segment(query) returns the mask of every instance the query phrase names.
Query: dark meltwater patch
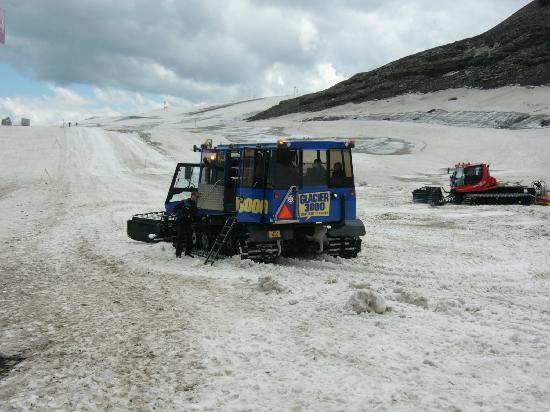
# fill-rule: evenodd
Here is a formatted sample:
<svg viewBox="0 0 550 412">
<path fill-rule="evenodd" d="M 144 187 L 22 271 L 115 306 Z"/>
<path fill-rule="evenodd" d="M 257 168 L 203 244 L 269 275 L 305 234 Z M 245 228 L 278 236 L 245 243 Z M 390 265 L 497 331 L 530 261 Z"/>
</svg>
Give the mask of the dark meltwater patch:
<svg viewBox="0 0 550 412">
<path fill-rule="evenodd" d="M 18 355 L 11 356 L 7 356 L 0 353 L 0 379 L 8 375 L 9 371 L 13 368 L 19 363 L 24 360 L 24 358 Z"/>
</svg>

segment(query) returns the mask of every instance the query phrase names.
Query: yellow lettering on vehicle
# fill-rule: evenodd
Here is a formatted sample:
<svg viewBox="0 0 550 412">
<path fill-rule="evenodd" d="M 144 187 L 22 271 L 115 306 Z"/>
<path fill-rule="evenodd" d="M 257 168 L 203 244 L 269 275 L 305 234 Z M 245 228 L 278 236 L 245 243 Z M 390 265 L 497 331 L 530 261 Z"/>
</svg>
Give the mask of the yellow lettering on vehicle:
<svg viewBox="0 0 550 412">
<path fill-rule="evenodd" d="M 330 216 L 330 192 L 317 192 L 315 193 L 306 193 L 298 195 L 298 212 L 300 218 L 318 216 Z"/>
<path fill-rule="evenodd" d="M 252 212 L 255 213 L 261 213 L 262 207 L 262 203 L 260 199 L 254 199 L 253 201 L 252 208 Z"/>
<path fill-rule="evenodd" d="M 255 213 L 259 214 L 263 213 L 267 214 L 269 210 L 269 203 L 267 200 L 248 198 L 236 197 L 236 211 L 239 213 Z"/>
</svg>

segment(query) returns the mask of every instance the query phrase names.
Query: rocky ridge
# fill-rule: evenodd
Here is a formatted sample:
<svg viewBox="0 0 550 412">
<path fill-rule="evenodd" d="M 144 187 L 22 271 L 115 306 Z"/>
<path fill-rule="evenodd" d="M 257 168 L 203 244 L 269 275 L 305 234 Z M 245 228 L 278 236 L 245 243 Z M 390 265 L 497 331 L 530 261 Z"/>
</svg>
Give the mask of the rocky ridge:
<svg viewBox="0 0 550 412">
<path fill-rule="evenodd" d="M 445 89 L 466 87 L 488 89 L 510 85 L 535 86 L 550 84 L 550 0 L 535 0 L 489 31 L 477 36 L 434 48 L 403 58 L 371 71 L 357 74 L 346 80 L 326 90 L 282 101 L 277 105 L 254 115 L 248 120 L 259 120 L 299 112 L 313 112 L 348 103 L 358 103 L 371 100 L 383 99 L 407 93 L 427 93 Z"/>
</svg>

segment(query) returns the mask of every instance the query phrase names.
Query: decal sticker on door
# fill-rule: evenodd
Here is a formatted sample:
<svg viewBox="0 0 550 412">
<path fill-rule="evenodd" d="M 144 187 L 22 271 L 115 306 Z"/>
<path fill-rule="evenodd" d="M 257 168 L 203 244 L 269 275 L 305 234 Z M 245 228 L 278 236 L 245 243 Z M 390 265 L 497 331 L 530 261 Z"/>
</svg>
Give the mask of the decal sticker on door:
<svg viewBox="0 0 550 412">
<path fill-rule="evenodd" d="M 312 193 L 306 193 L 298 195 L 298 203 L 299 217 L 301 218 L 317 216 L 329 216 L 330 212 L 330 192 L 316 192 Z"/>
</svg>

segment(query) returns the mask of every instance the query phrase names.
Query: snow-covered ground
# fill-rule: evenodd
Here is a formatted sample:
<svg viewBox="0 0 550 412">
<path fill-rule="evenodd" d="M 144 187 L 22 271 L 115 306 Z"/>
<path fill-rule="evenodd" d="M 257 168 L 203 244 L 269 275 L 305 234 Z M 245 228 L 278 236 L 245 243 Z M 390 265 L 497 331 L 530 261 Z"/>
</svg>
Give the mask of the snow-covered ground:
<svg viewBox="0 0 550 412">
<path fill-rule="evenodd" d="M 448 410 L 546 410 L 550 409 L 550 208 L 531 206 L 431 207 L 411 204 L 411 190 L 426 183 L 447 184 L 446 168 L 459 161 L 487 161 L 498 180 L 527 184 L 536 179 L 550 180 L 550 128 L 536 127 L 518 130 L 385 120 L 368 121 L 368 115 L 380 113 L 408 113 L 433 110 L 525 113 L 550 117 L 550 88 L 527 89 L 514 87 L 494 91 L 456 90 L 346 106 L 318 113 L 297 114 L 259 122 L 245 122 L 246 117 L 279 101 L 273 98 L 201 108 L 173 109 L 119 119 L 90 119 L 76 127 L 0 127 L 0 410 Z M 359 215 L 368 229 L 358 259 L 282 259 L 273 266 L 232 258 L 206 268 L 200 259 L 175 259 L 171 244 L 145 245 L 126 238 L 126 219 L 135 213 L 161 209 L 176 161 L 196 161 L 191 147 L 204 141 L 275 140 L 279 137 L 355 138 L 358 146 L 354 156 Z M 345 307 L 352 293 L 369 288 L 383 295 L 389 308 L 384 314 L 355 314 Z M 259 277 L 270 276 L 279 290 L 260 290 Z M 334 121 L 302 121 L 318 115 L 344 118 Z M 9 357 L 25 358 L 8 371 Z"/>
</svg>

